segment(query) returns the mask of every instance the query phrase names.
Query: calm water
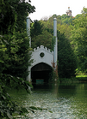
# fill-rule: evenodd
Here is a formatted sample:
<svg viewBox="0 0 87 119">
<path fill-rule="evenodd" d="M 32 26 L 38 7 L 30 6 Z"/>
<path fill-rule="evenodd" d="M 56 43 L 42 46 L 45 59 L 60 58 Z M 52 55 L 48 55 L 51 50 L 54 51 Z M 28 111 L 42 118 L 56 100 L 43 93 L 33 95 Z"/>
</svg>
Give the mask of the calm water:
<svg viewBox="0 0 87 119">
<path fill-rule="evenodd" d="M 28 94 L 23 92 L 24 91 L 19 91 L 17 95 L 17 93 L 12 93 L 13 99 L 18 101 L 20 104 L 21 105 L 25 107 L 29 110 L 29 113 L 25 115 L 27 116 L 25 117 L 18 117 L 18 119 L 87 119 L 87 84 L 85 83 L 81 84 L 63 85 L 36 85 L 33 90 L 31 95 Z M 34 114 L 31 110 L 30 112 L 29 108 L 30 106 L 34 106 L 39 107 L 44 109 L 42 110 L 35 110 Z"/>
</svg>

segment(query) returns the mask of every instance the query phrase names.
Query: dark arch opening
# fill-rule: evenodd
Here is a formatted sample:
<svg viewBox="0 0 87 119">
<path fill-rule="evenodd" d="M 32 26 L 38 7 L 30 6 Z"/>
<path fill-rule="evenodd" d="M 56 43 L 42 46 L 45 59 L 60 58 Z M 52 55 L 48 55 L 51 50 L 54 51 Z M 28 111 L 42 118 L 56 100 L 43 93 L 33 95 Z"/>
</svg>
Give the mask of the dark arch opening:
<svg viewBox="0 0 87 119">
<path fill-rule="evenodd" d="M 36 83 L 36 81 L 37 79 L 42 80 L 43 78 L 44 83 L 47 83 L 49 81 L 50 75 L 52 71 L 52 67 L 44 63 L 40 63 L 36 65 L 31 68 L 31 73 L 32 83 Z"/>
</svg>

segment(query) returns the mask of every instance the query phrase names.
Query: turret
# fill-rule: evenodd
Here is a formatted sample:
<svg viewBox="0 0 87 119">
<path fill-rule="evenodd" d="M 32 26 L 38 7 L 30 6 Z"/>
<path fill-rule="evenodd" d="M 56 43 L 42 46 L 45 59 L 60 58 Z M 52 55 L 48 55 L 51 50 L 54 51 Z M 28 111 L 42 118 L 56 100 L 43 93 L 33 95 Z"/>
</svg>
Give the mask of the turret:
<svg viewBox="0 0 87 119">
<path fill-rule="evenodd" d="M 54 66 L 56 69 L 57 63 L 57 20 L 58 19 L 54 18 L 54 23 L 53 27 L 54 33 L 53 33 L 55 41 L 54 49 L 53 60 Z"/>
<path fill-rule="evenodd" d="M 29 45 L 31 48 L 31 43 L 30 30 L 30 23 L 31 21 L 29 16 L 28 15 L 26 19 L 27 25 L 26 23 L 27 34 L 29 38 Z M 30 82 L 31 80 L 31 68 L 32 67 L 28 66 L 28 70 L 29 74 L 26 78 L 26 80 Z"/>
<path fill-rule="evenodd" d="M 66 12 L 67 17 L 68 16 L 72 16 L 72 10 L 71 12 L 70 8 L 69 6 L 67 11 Z"/>
<path fill-rule="evenodd" d="M 27 23 L 26 25 L 27 29 L 27 34 L 29 38 L 29 44 L 31 48 L 31 43 L 30 30 L 30 23 L 31 21 L 29 16 L 28 15 L 26 19 Z"/>
</svg>

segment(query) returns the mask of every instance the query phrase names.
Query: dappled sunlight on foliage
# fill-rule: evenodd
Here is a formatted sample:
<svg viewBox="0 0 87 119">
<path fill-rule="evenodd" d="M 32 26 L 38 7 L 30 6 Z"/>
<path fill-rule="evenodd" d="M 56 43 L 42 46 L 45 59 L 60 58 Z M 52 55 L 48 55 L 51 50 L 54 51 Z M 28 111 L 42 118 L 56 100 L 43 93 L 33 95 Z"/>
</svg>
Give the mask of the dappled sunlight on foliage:
<svg viewBox="0 0 87 119">
<path fill-rule="evenodd" d="M 22 88 L 26 89 L 27 92 L 31 92 L 29 90 L 32 86 L 27 80 L 26 82 L 26 78 L 29 72 L 27 70 L 28 66 L 30 66 L 32 62 L 31 57 L 31 48 L 29 48 L 29 40 L 30 40 L 27 35 L 26 28 L 26 18 L 28 14 L 28 12 L 31 13 L 35 11 L 35 7 L 33 6 L 31 6 L 30 2 L 28 3 L 26 2 L 25 4 L 25 0 L 22 1 L 18 0 L 10 1 L 12 0 L 1 0 L 0 5 L 1 6 L 0 9 L 0 118 L 12 119 L 13 117 L 13 113 L 16 113 L 21 115 L 22 114 L 26 112 L 28 112 L 25 108 L 21 107 L 11 100 L 11 98 L 9 94 L 8 93 L 8 89 L 12 89 L 13 88 L 17 90 L 17 89 Z"/>
</svg>

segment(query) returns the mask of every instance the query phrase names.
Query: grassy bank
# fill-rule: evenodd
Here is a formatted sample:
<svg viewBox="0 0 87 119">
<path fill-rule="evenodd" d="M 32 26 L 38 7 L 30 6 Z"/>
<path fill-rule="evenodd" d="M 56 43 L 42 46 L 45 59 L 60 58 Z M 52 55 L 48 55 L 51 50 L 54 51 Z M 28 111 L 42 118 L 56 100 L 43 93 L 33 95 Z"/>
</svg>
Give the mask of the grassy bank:
<svg viewBox="0 0 87 119">
<path fill-rule="evenodd" d="M 85 78 L 83 77 L 87 78 L 87 74 L 84 74 L 83 73 L 76 75 L 77 78 L 81 77 L 79 78 Z"/>
</svg>

